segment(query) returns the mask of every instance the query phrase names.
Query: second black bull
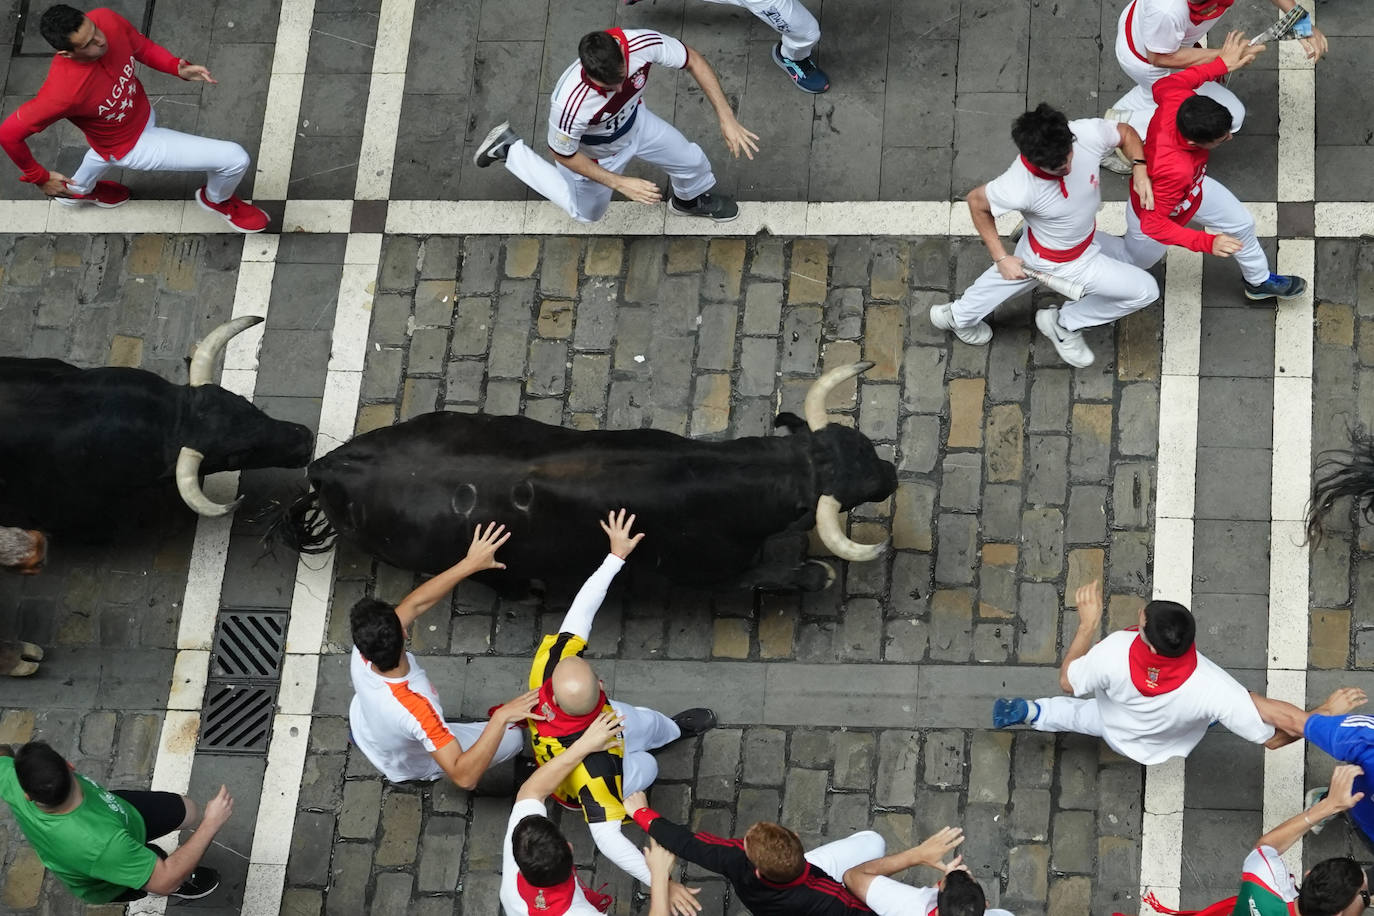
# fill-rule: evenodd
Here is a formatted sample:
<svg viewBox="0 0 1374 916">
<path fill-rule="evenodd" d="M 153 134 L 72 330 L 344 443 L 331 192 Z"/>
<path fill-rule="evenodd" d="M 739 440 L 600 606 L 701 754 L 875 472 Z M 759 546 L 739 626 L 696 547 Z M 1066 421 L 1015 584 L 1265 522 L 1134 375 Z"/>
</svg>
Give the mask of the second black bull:
<svg viewBox="0 0 1374 916">
<path fill-rule="evenodd" d="M 648 533 L 632 560 L 677 583 L 697 587 L 825 588 L 834 576 L 825 564 L 801 561 L 799 549 L 783 562 L 762 562 L 769 539 L 815 529 L 834 555 L 853 561 L 875 560 L 887 545 L 855 543 L 844 534 L 839 513 L 862 503 L 885 499 L 896 490 L 895 466 L 878 457 L 870 440 L 851 428 L 827 423 L 824 402 L 830 389 L 870 367 L 862 362 L 830 371 L 814 383 L 805 400 L 806 423 L 791 413 L 780 413 L 774 424 L 787 427 L 791 435 L 716 441 L 694 440 L 659 430 L 581 431 L 546 425 L 526 418 L 438 412 L 361 435 L 308 466 L 313 491 L 292 505 L 277 532 L 305 553 L 328 550 L 337 535 L 396 567 L 435 574 L 464 556 L 475 525 L 496 520 L 514 533 L 500 554 L 508 577 L 523 579 L 580 579 L 596 568 L 606 550 L 595 521 L 623 505 L 638 515 L 637 529 Z"/>
</svg>

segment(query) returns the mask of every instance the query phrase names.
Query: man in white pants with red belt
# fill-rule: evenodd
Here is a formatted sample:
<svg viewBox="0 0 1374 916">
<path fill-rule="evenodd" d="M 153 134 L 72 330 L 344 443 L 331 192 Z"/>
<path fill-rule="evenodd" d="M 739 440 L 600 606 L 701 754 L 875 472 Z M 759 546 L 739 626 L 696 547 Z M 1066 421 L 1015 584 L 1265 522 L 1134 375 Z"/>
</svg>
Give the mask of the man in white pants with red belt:
<svg viewBox="0 0 1374 916">
<path fill-rule="evenodd" d="M 1150 198 L 1150 182 L 1145 173 L 1142 144 L 1131 126 L 1098 119 L 1068 121 L 1063 114 L 1044 103 L 1016 118 L 1011 134 L 1021 154 L 1001 176 L 969 193 L 968 203 L 974 223 L 994 262 L 955 302 L 931 307 L 930 322 L 972 345 L 987 345 L 993 330 L 984 319 L 1000 304 L 1038 282 L 1027 274 L 1027 268 L 1084 286 L 1086 295 L 1059 308 L 1041 309 L 1035 322 L 1069 366 L 1091 366 L 1095 358 L 1080 329 L 1109 323 L 1152 303 L 1160 295 L 1154 278 L 1128 261 L 1122 239 L 1096 230 L 1096 215 L 1101 202 L 1098 165 L 1104 153 L 1121 146 L 1139 165 L 1134 174 L 1135 187 L 1144 199 Z M 993 218 L 1014 210 L 1020 211 L 1027 226 L 1013 254 L 1006 251 Z"/>
<path fill-rule="evenodd" d="M 138 62 L 185 80 L 215 83 L 206 67 L 178 58 L 140 33 L 126 20 L 109 9 L 95 9 L 86 14 L 62 3 L 46 9 L 40 21 L 40 32 L 57 51 L 47 78 L 34 99 L 22 105 L 0 125 L 0 145 L 22 171 L 24 180 L 65 205 L 91 204 L 109 209 L 128 201 L 131 192 L 124 185 L 100 179 L 112 166 L 138 170 L 205 170 L 207 181 L 194 195 L 200 206 L 223 217 L 237 232 L 262 232 L 270 222 L 265 212 L 243 201 L 234 192 L 251 162 L 247 153 L 238 143 L 201 137 L 159 127 L 135 68 Z M 81 129 L 91 147 L 78 171 L 69 179 L 38 164 L 28 146 L 26 138 L 65 118 Z"/>
<path fill-rule="evenodd" d="M 1151 88 L 1157 81 L 1175 71 L 1215 60 L 1220 49 L 1197 46 L 1235 0 L 1131 0 L 1119 18 L 1115 47 L 1116 57 L 1122 69 L 1136 84 L 1107 111 L 1106 117 L 1131 124 L 1142 138 L 1146 138 L 1150 120 L 1156 107 Z M 1231 89 L 1217 81 L 1200 87 L 1199 93 L 1214 99 L 1232 113 L 1232 132 L 1240 131 L 1246 108 Z M 1310 59 L 1317 60 L 1327 51 L 1327 40 L 1308 17 L 1298 31 L 1308 33 L 1301 39 Z M 1107 168 L 1125 173 L 1131 165 L 1118 156 L 1106 160 Z M 1282 13 L 1296 6 L 1296 0 L 1271 0 Z"/>
<path fill-rule="evenodd" d="M 830 86 L 828 77 L 815 61 L 814 49 L 820 38 L 820 27 L 814 15 L 798 0 L 704 0 L 712 3 L 733 5 L 747 9 L 780 34 L 780 40 L 771 51 L 774 62 L 788 74 L 800 90 L 814 94 L 825 92 Z M 642 0 L 621 0 L 626 5 L 634 5 Z"/>
<path fill-rule="evenodd" d="M 759 138 L 739 124 L 712 68 L 700 54 L 675 38 L 650 30 L 611 29 L 587 34 L 579 42 L 579 58 L 565 70 L 552 93 L 548 143 L 558 162 L 554 165 L 533 151 L 504 122 L 493 129 L 475 151 L 474 163 L 481 168 L 502 160 L 510 172 L 581 222 L 595 222 L 604 216 L 614 191 L 640 203 L 656 204 L 663 199 L 656 183 L 620 174 L 634 157 L 661 166 L 669 174 L 672 192 L 669 208 L 677 214 L 706 217 L 722 223 L 738 216 L 737 203 L 712 191 L 717 182 L 704 151 L 644 105 L 642 97 L 653 64 L 689 71 L 716 111 L 727 147 L 737 157 L 743 151 L 751 160 Z"/>
</svg>

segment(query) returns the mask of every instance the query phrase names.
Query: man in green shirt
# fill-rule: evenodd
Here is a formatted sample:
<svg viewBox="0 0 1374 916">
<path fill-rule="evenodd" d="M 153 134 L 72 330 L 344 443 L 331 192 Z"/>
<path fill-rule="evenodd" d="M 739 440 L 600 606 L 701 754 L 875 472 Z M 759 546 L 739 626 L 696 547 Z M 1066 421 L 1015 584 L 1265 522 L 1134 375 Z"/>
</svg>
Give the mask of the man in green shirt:
<svg viewBox="0 0 1374 916">
<path fill-rule="evenodd" d="M 109 791 L 74 771 L 64 758 L 47 744 L 36 740 L 15 750 L 0 744 L 0 795 L 44 865 L 81 900 L 96 904 L 137 900 L 150 893 L 187 899 L 205 897 L 219 885 L 219 875 L 211 868 L 197 866 L 212 839 L 232 813 L 233 801 L 224 785 L 205 806 L 203 816 L 194 801 L 174 793 L 143 791 Z M 187 841 L 169 856 L 146 844 L 149 840 L 196 825 L 200 824 Z"/>
</svg>

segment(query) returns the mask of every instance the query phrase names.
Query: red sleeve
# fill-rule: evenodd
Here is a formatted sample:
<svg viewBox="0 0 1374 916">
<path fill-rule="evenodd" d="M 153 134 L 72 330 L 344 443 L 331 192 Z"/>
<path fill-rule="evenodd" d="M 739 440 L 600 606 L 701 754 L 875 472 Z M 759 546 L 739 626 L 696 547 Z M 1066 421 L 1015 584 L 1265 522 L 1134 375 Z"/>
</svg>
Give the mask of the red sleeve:
<svg viewBox="0 0 1374 916">
<path fill-rule="evenodd" d="M 1192 229 L 1174 222 L 1165 215 L 1179 202 L 1180 198 L 1169 201 L 1165 200 L 1156 192 L 1154 200 L 1156 209 L 1139 211 L 1142 231 L 1149 237 L 1166 245 L 1175 245 L 1210 255 L 1216 236 L 1200 230 Z"/>
<path fill-rule="evenodd" d="M 22 172 L 22 181 L 40 185 L 48 180 L 50 172 L 36 161 L 26 141 L 28 137 L 38 132 L 42 128 L 30 126 L 28 122 L 20 118 L 20 111 L 17 111 L 0 123 L 0 146 Z"/>
<path fill-rule="evenodd" d="M 1228 68 L 1224 60 L 1220 56 L 1209 63 L 1195 65 L 1173 73 L 1156 81 L 1152 90 L 1156 103 L 1163 108 L 1171 99 L 1191 95 L 1206 82 L 1218 80 L 1229 72 Z"/>
<path fill-rule="evenodd" d="M 125 32 L 135 58 L 143 64 L 170 75 L 177 76 L 181 59 L 139 32 L 126 19 L 111 11 L 107 11 L 110 21 Z"/>
</svg>

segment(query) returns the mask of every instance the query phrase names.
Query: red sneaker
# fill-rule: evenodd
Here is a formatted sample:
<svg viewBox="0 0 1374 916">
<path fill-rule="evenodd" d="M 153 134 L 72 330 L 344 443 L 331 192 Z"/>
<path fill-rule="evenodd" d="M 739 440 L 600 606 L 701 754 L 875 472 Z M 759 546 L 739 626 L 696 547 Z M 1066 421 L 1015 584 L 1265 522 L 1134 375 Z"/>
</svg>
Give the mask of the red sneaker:
<svg viewBox="0 0 1374 916">
<path fill-rule="evenodd" d="M 203 186 L 195 191 L 195 199 L 205 209 L 220 215 L 236 230 L 243 233 L 258 233 L 266 229 L 270 221 L 268 214 L 262 210 L 244 201 L 235 194 L 220 204 L 211 202 L 205 194 L 205 187 Z"/>
<path fill-rule="evenodd" d="M 68 206 L 75 206 L 85 204 L 93 204 L 98 207 L 105 208 L 113 208 L 121 205 L 130 199 L 131 193 L 127 187 L 112 181 L 100 180 L 89 194 L 77 194 L 72 191 L 70 197 L 57 197 L 53 198 L 59 203 Z"/>
</svg>

